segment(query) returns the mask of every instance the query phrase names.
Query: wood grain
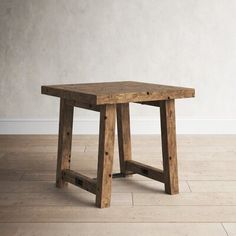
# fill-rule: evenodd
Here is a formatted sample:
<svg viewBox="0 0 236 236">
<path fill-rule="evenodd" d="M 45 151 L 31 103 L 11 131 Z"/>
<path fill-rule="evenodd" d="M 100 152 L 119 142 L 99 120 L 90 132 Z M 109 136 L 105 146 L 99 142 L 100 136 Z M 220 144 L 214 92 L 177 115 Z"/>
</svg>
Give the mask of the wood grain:
<svg viewBox="0 0 236 236">
<path fill-rule="evenodd" d="M 58 85 L 42 86 L 42 94 L 45 94 L 65 98 L 69 100 L 82 101 L 85 103 L 98 105 L 105 104 L 136 102 L 148 101 L 165 100 L 181 98 L 187 98 L 194 97 L 195 92 L 194 89 L 190 88 L 177 87 L 171 86 L 146 83 L 130 81 L 123 81 L 119 82 L 108 82 L 100 83 L 78 84 L 70 84 Z"/>
<path fill-rule="evenodd" d="M 116 107 L 115 105 L 104 105 L 100 111 L 100 119 L 99 142 L 98 160 L 97 177 L 97 185 L 96 202 L 96 206 L 101 208 L 110 207 L 111 194 L 112 174 L 112 170 L 114 150 L 115 123 Z"/>
<path fill-rule="evenodd" d="M 119 153 L 120 167 L 120 171 L 124 176 L 128 174 L 132 174 L 133 173 L 127 170 L 126 171 L 126 167 L 125 162 L 132 159 L 131 148 L 131 143 L 130 124 L 129 104 L 130 103 L 127 103 L 123 104 L 117 104 L 117 121 L 118 137 Z"/>
<path fill-rule="evenodd" d="M 96 187 L 97 189 L 96 181 L 91 178 L 90 178 L 86 176 L 76 172 L 69 169 L 65 169 L 67 170 L 63 170 L 63 180 L 65 180 L 65 181 L 75 185 L 85 190 L 94 194 L 96 194 Z"/>
<path fill-rule="evenodd" d="M 175 115 L 175 102 L 174 100 L 170 100 L 168 101 L 163 101 L 160 107 L 161 125 L 162 144 L 163 162 L 163 167 L 166 180 L 165 187 L 165 189 L 166 193 L 171 194 L 176 194 L 179 192 L 178 181 L 178 170 L 177 161 L 176 138 Z"/>
<path fill-rule="evenodd" d="M 146 165 L 138 162 L 137 161 L 129 160 L 130 161 L 126 161 L 126 169 L 138 174 L 145 176 L 145 177 L 153 179 L 164 183 L 166 181 L 165 178 L 163 170 L 158 169 L 151 166 Z"/>
<path fill-rule="evenodd" d="M 60 188 L 64 186 L 66 184 L 62 177 L 62 171 L 65 169 L 70 169 L 71 153 L 72 136 L 73 120 L 73 113 L 74 107 L 68 104 L 66 99 L 61 99 L 60 104 L 60 109 L 59 128 L 58 149 L 57 165 L 56 180 L 56 186 Z"/>
</svg>

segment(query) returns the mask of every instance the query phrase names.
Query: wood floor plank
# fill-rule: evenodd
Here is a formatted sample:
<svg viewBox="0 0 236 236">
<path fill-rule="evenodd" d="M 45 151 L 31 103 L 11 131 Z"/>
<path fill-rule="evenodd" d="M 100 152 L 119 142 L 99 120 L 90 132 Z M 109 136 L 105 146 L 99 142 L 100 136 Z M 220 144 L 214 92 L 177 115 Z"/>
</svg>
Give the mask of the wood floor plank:
<svg viewBox="0 0 236 236">
<path fill-rule="evenodd" d="M 52 160 L 34 159 L 23 160 L 17 159 L 18 160 L 3 158 L 1 159 L 0 160 L 0 171 L 4 169 L 5 170 L 52 170 L 52 171 L 56 170 L 56 160 Z M 76 160 L 72 160 L 71 163 L 71 169 L 74 170 L 96 170 L 97 168 L 97 161 L 96 159 L 92 160 L 90 159 L 86 160 L 84 157 L 84 159 Z M 114 171 L 119 171 L 119 163 L 117 159 L 115 159 L 113 167 Z M 158 164 L 157 160 L 156 162 L 155 161 L 156 165 Z"/>
<path fill-rule="evenodd" d="M 174 196 L 165 195 L 163 184 L 138 175 L 126 178 L 114 179 L 112 186 L 112 208 L 101 210 L 95 208 L 95 196 L 70 184 L 66 189 L 56 189 L 55 184 L 55 175 L 57 144 L 57 135 L 46 136 L 31 135 L 7 136 L 0 136 L 0 223 L 0 235 L 56 235 L 60 234 L 81 235 L 108 235 L 134 235 L 156 235 L 179 235 L 226 235 L 224 227 L 230 236 L 236 235 L 236 135 L 177 135 L 180 185 L 181 194 Z M 97 160 L 98 136 L 94 135 L 75 136 L 73 137 L 72 154 L 72 164 L 73 168 L 90 177 L 96 177 Z M 156 135 L 132 136 L 132 148 L 134 160 L 153 165 L 161 169 L 161 147 L 160 136 Z M 114 173 L 119 171 L 117 139 L 114 160 Z"/>
<path fill-rule="evenodd" d="M 24 171 L 20 170 L 10 170 L 0 169 L 0 186 L 2 182 L 5 181 L 20 181 L 24 173 Z"/>
<path fill-rule="evenodd" d="M 46 160 L 48 161 L 42 160 L 27 160 L 23 161 L 19 160 L 0 159 L 0 171 L 1 169 L 10 170 L 56 170 L 56 161 L 54 160 Z M 72 161 L 71 166 L 72 169 L 81 170 L 90 170 L 96 169 L 96 165 L 97 161 L 93 160 L 82 160 L 78 161 Z"/>
<path fill-rule="evenodd" d="M 7 160 L 12 160 L 16 161 L 19 160 L 23 162 L 28 161 L 37 160 L 48 161 L 52 161 L 52 160 L 56 161 L 57 157 L 57 152 L 45 152 L 47 153 L 39 152 L 8 152 L 2 157 Z M 76 152 L 78 151 L 73 151 L 75 152 L 72 152 L 73 159 L 78 160 L 82 159 L 87 159 L 96 160 L 97 156 L 94 152 L 93 155 L 94 153 L 93 157 L 91 153 L 86 153 L 82 151 Z"/>
<path fill-rule="evenodd" d="M 0 159 L 7 154 L 2 152 L 0 154 Z"/>
<path fill-rule="evenodd" d="M 227 236 L 222 227 L 221 224 L 213 223 L 198 223 L 200 224 L 192 223 L 131 223 L 133 224 L 125 223 L 104 223 L 47 223 L 1 223 L 0 226 L 2 235 L 7 236 L 22 236 L 20 235 L 29 236 L 42 236 L 40 235 L 49 236 L 69 236 L 89 236 L 108 236 L 106 235 L 118 236 L 122 235 L 131 236 L 135 235 L 138 236 L 151 236 L 155 235 L 162 236 L 181 236 L 185 235 L 190 236 Z"/>
<path fill-rule="evenodd" d="M 24 171 L 24 173 L 21 179 L 23 181 L 55 181 L 56 177 L 56 175 L 55 171 L 47 171 L 41 170 L 43 171 L 37 170 L 38 171 L 33 170 L 35 171 Z"/>
<path fill-rule="evenodd" d="M 214 150 L 214 147 L 212 147 L 212 150 L 207 152 L 190 152 L 192 153 L 178 151 L 178 156 L 179 160 L 198 161 L 222 161 L 226 162 L 235 161 L 236 151 L 236 150 L 230 151 L 218 152 Z M 151 155 L 150 156 L 151 158 Z"/>
<path fill-rule="evenodd" d="M 137 180 L 128 180 L 124 179 L 123 181 L 113 181 L 113 186 L 112 191 L 115 192 L 125 192 L 144 193 L 164 193 L 164 184 L 160 182 L 151 180 L 146 181 L 144 180 L 141 181 Z M 190 190 L 188 184 L 184 181 L 179 182 L 180 192 L 190 192 Z"/>
<path fill-rule="evenodd" d="M 55 188 L 55 181 L 21 181 L 17 182 L 5 181 L 0 183 L 0 193 L 29 193 L 52 192 L 61 192 L 74 191 L 78 193 L 85 191 L 71 184 L 67 188 L 59 189 Z M 133 192 L 154 193 L 159 193 L 157 192 L 163 193 L 164 189 L 163 184 L 155 181 L 139 181 L 121 180 L 113 179 L 112 192 L 115 193 L 129 193 Z M 191 192 L 186 182 L 180 182 L 180 192 Z"/>
<path fill-rule="evenodd" d="M 180 161 L 179 164 L 179 171 L 180 179 L 185 180 L 236 180 L 236 160 L 228 162 L 222 161 Z"/>
<path fill-rule="evenodd" d="M 236 222 L 236 206 L 137 206 L 133 207 L 125 206 L 113 206 L 104 210 L 94 208 L 90 206 L 89 207 L 69 206 L 42 206 L 28 207 L 2 206 L 0 213 L 0 222 L 5 223 L 9 222 L 13 223 L 40 222 L 50 223 L 57 222 L 111 222 L 124 222 L 122 223 L 133 222 L 153 223 L 175 222 L 204 223 Z"/>
<path fill-rule="evenodd" d="M 54 173 L 56 169 L 56 160 L 46 160 L 34 159 L 21 161 L 20 159 L 15 160 L 11 159 L 6 159 L 2 158 L 4 159 L 0 159 L 0 173 L 2 169 L 3 170 L 12 170 L 10 171 L 17 170 L 24 171 L 29 173 L 33 173 L 48 172 Z M 96 171 L 97 169 L 97 160 L 84 159 L 82 160 L 72 160 L 71 165 L 71 169 L 75 171 L 79 172 L 87 170 L 92 171 L 92 170 Z M 113 164 L 113 173 L 118 173 L 120 170 L 119 161 L 120 160 L 116 159 Z M 156 167 L 160 167 L 161 163 L 156 160 L 152 165 Z"/>
<path fill-rule="evenodd" d="M 152 193 L 133 193 L 133 201 L 135 206 L 169 206 L 236 206 L 236 193 L 205 193 L 204 194 L 200 193 L 181 193 L 177 195 L 173 196 L 167 196 L 163 194 L 159 193 L 154 194 Z"/>
<path fill-rule="evenodd" d="M 180 178 L 192 180 L 191 179 L 201 180 L 199 179 L 220 180 L 236 180 L 236 160 L 225 161 L 195 160 L 197 161 L 179 160 L 179 170 Z M 49 160 L 39 159 L 41 158 L 33 159 L 35 158 L 30 159 L 30 156 L 25 159 L 10 158 L 12 154 L 6 154 L 5 157 L 0 159 L 0 169 L 11 170 L 45 170 L 54 170 L 56 165 L 56 160 L 49 156 Z M 72 159 L 72 165 L 76 168 L 82 170 L 96 170 L 97 158 L 95 157 L 90 159 L 83 158 L 74 160 Z M 161 163 L 156 159 L 146 161 L 147 164 L 155 165 L 156 167 L 161 166 Z M 114 169 L 117 170 L 119 169 L 119 163 L 117 158 L 115 158 L 114 165 Z"/>
<path fill-rule="evenodd" d="M 52 191 L 50 192 L 26 193 L 1 193 L 0 198 L 0 207 L 5 206 L 15 206 L 13 207 L 22 206 L 59 206 L 57 207 L 64 206 L 73 206 L 90 207 L 94 207 L 95 203 L 95 195 L 84 191 L 82 192 L 78 192 L 74 191 L 70 192 L 66 191 Z M 132 193 L 113 193 L 112 197 L 111 206 L 132 206 Z"/>
<path fill-rule="evenodd" d="M 233 193 L 236 192 L 236 181 L 188 181 L 189 186 L 192 192 L 201 193 L 214 192 L 212 193 L 223 192 L 229 192 Z"/>
<path fill-rule="evenodd" d="M 194 161 L 235 161 L 236 151 L 236 149 L 235 149 L 231 151 L 227 151 L 227 150 L 220 152 L 215 151 L 214 147 L 211 148 L 213 149 L 205 152 L 200 152 L 196 150 L 196 152 L 192 151 L 193 152 L 185 152 L 183 149 L 182 151 L 178 150 L 178 160 L 183 161 L 181 160 Z M 157 160 L 161 161 L 162 159 L 162 155 L 161 150 L 156 150 L 156 148 L 149 148 L 147 151 L 146 146 L 144 146 L 140 145 L 139 148 L 135 148 L 135 146 L 132 150 L 132 154 L 135 160 L 140 161 L 152 161 L 157 159 Z M 75 155 L 79 158 L 87 157 L 93 159 L 97 157 L 97 150 L 95 151 L 90 151 L 86 150 L 83 154 L 79 155 Z M 118 154 L 116 150 L 115 154 L 115 158 L 118 158 Z"/>
<path fill-rule="evenodd" d="M 222 161 L 179 161 L 179 172 L 180 180 L 236 180 L 236 160 L 228 162 Z M 0 170 L 40 170 L 44 171 L 49 170 L 55 170 L 56 163 L 55 161 L 33 160 L 24 161 L 16 160 L 6 160 L 0 159 Z M 72 160 L 71 168 L 75 170 L 97 170 L 97 165 L 96 167 L 97 161 L 95 160 L 88 160 L 82 159 L 84 160 Z M 119 164 L 117 158 L 114 162 L 113 172 L 119 171 Z M 162 165 L 156 161 L 153 165 L 158 168 Z"/>
</svg>

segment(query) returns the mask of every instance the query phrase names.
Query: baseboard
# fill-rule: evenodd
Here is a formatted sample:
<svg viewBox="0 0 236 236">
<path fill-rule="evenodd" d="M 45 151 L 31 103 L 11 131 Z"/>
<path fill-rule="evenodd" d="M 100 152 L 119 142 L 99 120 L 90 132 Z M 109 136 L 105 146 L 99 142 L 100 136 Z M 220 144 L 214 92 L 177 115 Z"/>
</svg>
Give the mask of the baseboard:
<svg viewBox="0 0 236 236">
<path fill-rule="evenodd" d="M 236 119 L 177 119 L 177 133 L 180 134 L 236 134 Z M 57 134 L 58 130 L 58 120 L 54 119 L 0 119 L 0 134 Z M 131 128 L 132 134 L 160 134 L 160 124 L 159 120 L 151 119 L 133 119 L 131 122 Z M 81 119 L 79 120 L 74 120 L 74 134 L 98 134 L 99 126 L 98 120 L 90 119 Z"/>
</svg>

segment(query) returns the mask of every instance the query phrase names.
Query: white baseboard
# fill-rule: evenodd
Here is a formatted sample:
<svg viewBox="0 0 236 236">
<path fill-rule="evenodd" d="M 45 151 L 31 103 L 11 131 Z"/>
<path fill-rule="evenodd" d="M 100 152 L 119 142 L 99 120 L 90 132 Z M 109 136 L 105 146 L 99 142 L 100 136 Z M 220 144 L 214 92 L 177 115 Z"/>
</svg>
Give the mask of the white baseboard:
<svg viewBox="0 0 236 236">
<path fill-rule="evenodd" d="M 177 133 L 180 134 L 236 134 L 236 119 L 177 119 Z M 58 130 L 58 120 L 54 119 L 0 119 L 0 134 L 57 134 Z M 151 119 L 135 119 L 131 121 L 131 130 L 132 134 L 160 134 L 160 124 L 159 120 Z M 74 120 L 74 134 L 98 134 L 99 126 L 98 120 L 90 119 L 81 119 L 79 120 Z"/>
</svg>

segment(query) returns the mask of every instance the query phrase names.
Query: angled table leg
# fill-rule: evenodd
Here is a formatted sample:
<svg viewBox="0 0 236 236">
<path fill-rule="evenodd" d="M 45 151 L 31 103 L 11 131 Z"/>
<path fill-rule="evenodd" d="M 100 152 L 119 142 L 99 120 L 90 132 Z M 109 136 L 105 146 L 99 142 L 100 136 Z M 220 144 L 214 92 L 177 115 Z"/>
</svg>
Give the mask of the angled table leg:
<svg viewBox="0 0 236 236">
<path fill-rule="evenodd" d="M 100 119 L 99 142 L 98 164 L 97 175 L 97 185 L 96 202 L 96 206 L 100 208 L 110 207 L 111 194 L 112 174 L 112 170 L 114 150 L 115 123 L 116 106 L 113 104 L 109 105 L 102 105 L 100 112 Z"/>
<path fill-rule="evenodd" d="M 163 161 L 163 165 L 165 180 L 165 192 L 169 194 L 176 194 L 179 192 L 178 179 L 177 155 L 176 141 L 176 137 L 175 114 L 175 101 L 173 100 L 166 100 L 161 102 L 160 106 L 161 124 L 162 147 Z"/>
<path fill-rule="evenodd" d="M 130 124 L 129 104 L 130 103 L 127 103 L 123 104 L 117 104 L 117 119 L 118 139 L 119 151 L 120 169 L 121 175 L 124 176 L 132 174 L 132 172 L 127 170 L 126 168 L 126 164 L 125 162 L 132 159 L 131 152 L 131 143 Z"/>
<path fill-rule="evenodd" d="M 60 188 L 67 184 L 63 179 L 63 170 L 68 169 L 70 169 L 71 149 L 72 137 L 73 117 L 73 113 L 74 107 L 68 104 L 66 99 L 61 98 L 60 105 L 59 129 L 58 148 L 57 164 L 56 179 L 56 186 Z"/>
</svg>

